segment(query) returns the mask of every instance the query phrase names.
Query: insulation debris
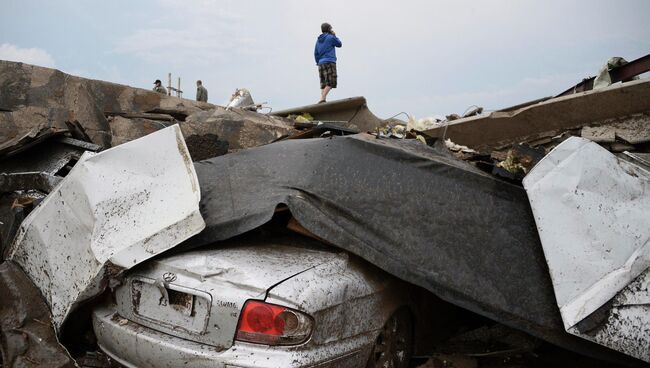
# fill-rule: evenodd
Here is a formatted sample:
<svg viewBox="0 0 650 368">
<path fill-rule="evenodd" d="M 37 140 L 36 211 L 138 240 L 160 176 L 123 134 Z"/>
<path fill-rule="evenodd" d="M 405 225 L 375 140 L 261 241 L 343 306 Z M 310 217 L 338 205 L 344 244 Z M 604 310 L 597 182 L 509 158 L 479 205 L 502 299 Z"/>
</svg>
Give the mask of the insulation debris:
<svg viewBox="0 0 650 368">
<path fill-rule="evenodd" d="M 459 145 L 451 141 L 451 139 L 445 139 L 445 146 L 450 150 L 454 152 L 472 153 L 476 153 L 478 152 L 466 146 Z"/>
</svg>

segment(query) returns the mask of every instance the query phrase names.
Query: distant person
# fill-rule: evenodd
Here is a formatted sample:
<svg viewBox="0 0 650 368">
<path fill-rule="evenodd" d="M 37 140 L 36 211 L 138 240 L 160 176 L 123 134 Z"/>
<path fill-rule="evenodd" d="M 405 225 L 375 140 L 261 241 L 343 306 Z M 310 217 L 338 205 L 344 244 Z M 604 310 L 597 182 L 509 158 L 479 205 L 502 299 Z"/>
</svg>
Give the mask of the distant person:
<svg viewBox="0 0 650 368">
<path fill-rule="evenodd" d="M 206 88 L 202 85 L 202 81 L 197 79 L 196 86 L 197 84 L 196 100 L 199 101 L 203 102 L 207 102 L 208 98 L 208 92 Z"/>
<path fill-rule="evenodd" d="M 162 86 L 162 84 L 160 80 L 159 79 L 154 82 L 154 86 L 153 91 L 158 93 L 166 95 L 168 94 L 166 88 Z"/>
<path fill-rule="evenodd" d="M 322 23 L 321 28 L 322 33 L 318 38 L 316 42 L 314 54 L 316 63 L 318 65 L 321 93 L 321 100 L 317 103 L 324 103 L 330 90 L 337 87 L 337 77 L 336 60 L 337 62 L 335 47 L 341 47 L 342 43 L 333 30 L 331 25 L 327 23 Z"/>
</svg>

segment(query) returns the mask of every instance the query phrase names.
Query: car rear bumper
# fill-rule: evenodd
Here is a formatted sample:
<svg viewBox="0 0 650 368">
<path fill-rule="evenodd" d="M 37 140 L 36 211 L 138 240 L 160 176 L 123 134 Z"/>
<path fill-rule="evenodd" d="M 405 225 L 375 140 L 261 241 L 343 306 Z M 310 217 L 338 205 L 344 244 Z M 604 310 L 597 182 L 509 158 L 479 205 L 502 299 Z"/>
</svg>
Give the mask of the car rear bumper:
<svg viewBox="0 0 650 368">
<path fill-rule="evenodd" d="M 93 312 L 93 326 L 100 348 L 111 357 L 124 366 L 137 368 L 154 367 L 241 367 L 334 367 L 339 368 L 364 366 L 375 338 L 375 333 L 362 334 L 344 340 L 311 347 L 307 344 L 297 347 L 275 347 L 237 342 L 227 349 L 223 350 L 211 346 L 190 341 L 159 332 L 122 318 L 110 307 L 100 307 Z"/>
</svg>

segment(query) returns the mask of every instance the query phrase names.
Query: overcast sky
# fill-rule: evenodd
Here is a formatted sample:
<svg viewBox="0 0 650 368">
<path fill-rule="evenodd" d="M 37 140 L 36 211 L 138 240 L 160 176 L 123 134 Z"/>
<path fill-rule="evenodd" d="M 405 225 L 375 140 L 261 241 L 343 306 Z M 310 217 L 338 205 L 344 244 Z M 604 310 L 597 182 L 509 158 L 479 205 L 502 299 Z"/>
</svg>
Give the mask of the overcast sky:
<svg viewBox="0 0 650 368">
<path fill-rule="evenodd" d="M 402 111 L 421 117 L 464 112 L 470 104 L 497 109 L 540 97 L 557 94 L 587 76 L 593 76 L 609 57 L 618 56 L 631 60 L 650 53 L 650 1 L 573 1 L 567 0 L 523 1 L 449 1 L 326 0 L 220 1 L 196 0 L 80 1 L 0 0 L 0 58 L 53 67 L 72 74 L 150 89 L 155 79 L 167 80 L 167 73 L 182 77 L 185 97 L 195 98 L 195 80 L 202 79 L 209 92 L 210 102 L 223 104 L 237 87 L 248 88 L 257 102 L 268 102 L 275 110 L 317 102 L 319 98 L 318 74 L 313 58 L 314 43 L 323 21 L 329 21 L 344 44 L 338 51 L 339 87 L 330 94 L 330 99 L 364 95 L 374 113 L 385 118 Z"/>
</svg>

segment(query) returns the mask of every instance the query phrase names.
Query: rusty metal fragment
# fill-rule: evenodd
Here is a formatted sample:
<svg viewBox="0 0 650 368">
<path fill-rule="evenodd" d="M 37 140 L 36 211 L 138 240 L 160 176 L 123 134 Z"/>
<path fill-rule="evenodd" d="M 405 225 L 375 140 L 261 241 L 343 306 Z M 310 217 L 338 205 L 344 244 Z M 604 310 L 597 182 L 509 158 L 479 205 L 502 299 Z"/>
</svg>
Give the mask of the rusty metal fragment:
<svg viewBox="0 0 650 368">
<path fill-rule="evenodd" d="M 612 83 L 623 81 L 629 81 L 634 77 L 646 72 L 650 71 L 650 54 L 649 54 L 609 70 L 609 76 Z M 585 78 L 585 79 L 579 83 L 556 96 L 559 97 L 581 92 L 592 90 L 594 86 L 594 81 L 596 77 Z"/>
</svg>

